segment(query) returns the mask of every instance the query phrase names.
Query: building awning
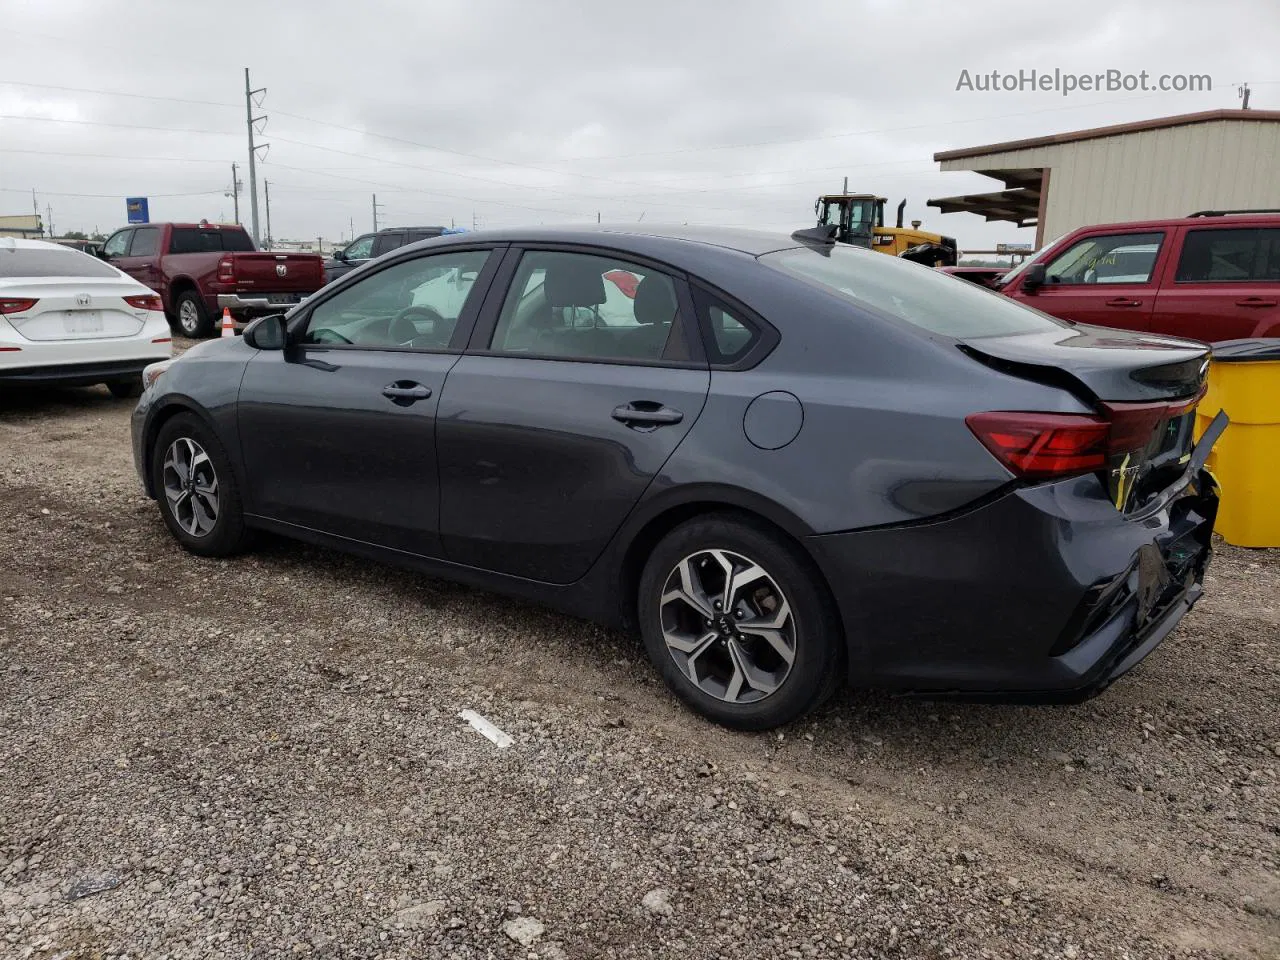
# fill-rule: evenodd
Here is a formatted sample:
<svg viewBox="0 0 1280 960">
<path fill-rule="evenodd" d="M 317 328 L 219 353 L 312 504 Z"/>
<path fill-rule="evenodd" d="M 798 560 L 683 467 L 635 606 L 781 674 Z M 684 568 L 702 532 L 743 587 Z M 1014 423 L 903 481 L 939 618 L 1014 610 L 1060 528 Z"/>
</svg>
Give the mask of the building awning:
<svg viewBox="0 0 1280 960">
<path fill-rule="evenodd" d="M 966 212 L 982 215 L 988 221 L 1007 221 L 1022 227 L 1036 226 L 1040 205 L 1041 193 L 1038 175 L 1035 189 L 1022 187 L 987 193 L 973 194 L 928 200 L 926 205 L 939 209 L 941 213 Z"/>
</svg>

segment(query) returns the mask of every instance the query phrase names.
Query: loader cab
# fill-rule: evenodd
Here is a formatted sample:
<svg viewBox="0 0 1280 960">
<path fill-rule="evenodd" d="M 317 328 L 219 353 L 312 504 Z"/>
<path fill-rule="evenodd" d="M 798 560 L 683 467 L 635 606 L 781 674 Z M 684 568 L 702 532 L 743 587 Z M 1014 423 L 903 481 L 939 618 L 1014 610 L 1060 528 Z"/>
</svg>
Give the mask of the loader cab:
<svg viewBox="0 0 1280 960">
<path fill-rule="evenodd" d="M 868 195 L 839 194 L 819 197 L 815 207 L 819 226 L 836 227 L 836 241 L 871 248 L 873 241 L 877 227 L 883 228 L 885 198 Z"/>
</svg>

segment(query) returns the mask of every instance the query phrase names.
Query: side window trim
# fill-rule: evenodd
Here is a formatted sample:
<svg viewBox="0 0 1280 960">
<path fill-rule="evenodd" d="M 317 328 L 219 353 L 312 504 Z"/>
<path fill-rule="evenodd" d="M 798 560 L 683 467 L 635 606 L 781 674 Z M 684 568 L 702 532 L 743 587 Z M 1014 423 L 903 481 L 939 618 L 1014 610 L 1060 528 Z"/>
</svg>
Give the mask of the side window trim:
<svg viewBox="0 0 1280 960">
<path fill-rule="evenodd" d="M 1147 278 L 1141 281 L 1130 281 L 1094 283 L 1051 281 L 1048 276 L 1042 290 L 1051 290 L 1061 288 L 1084 288 L 1134 286 L 1151 286 L 1159 283 L 1159 270 L 1162 258 L 1171 245 L 1168 231 L 1164 229 L 1131 230 L 1091 233 L 1079 237 L 1051 259 L 1046 261 L 1046 275 L 1054 263 L 1084 243 L 1110 238 L 1156 236 L 1156 249 Z M 1117 244 L 1112 250 L 1121 248 L 1124 244 Z"/>
<path fill-rule="evenodd" d="M 459 354 L 463 352 L 470 337 L 482 304 L 487 298 L 500 263 L 504 258 L 506 245 L 491 243 L 462 245 L 401 256 L 389 257 L 370 272 L 364 273 L 353 283 L 347 283 L 342 279 L 323 288 L 299 311 L 288 319 L 287 326 L 290 339 L 301 338 L 305 333 L 316 310 L 355 284 L 363 283 L 387 270 L 411 261 L 469 252 L 488 252 L 488 256 L 457 319 L 455 329 L 447 347 L 408 347 L 361 344 L 297 344 L 297 349 L 322 350 L 392 352 L 440 354 Z"/>
<path fill-rule="evenodd" d="M 749 369 L 757 365 L 774 350 L 781 338 L 779 331 L 765 319 L 739 301 L 709 284 L 697 279 L 691 279 L 690 283 L 696 307 L 696 316 L 702 343 L 712 369 L 737 371 Z M 714 306 L 718 306 L 732 314 L 757 335 L 754 343 L 739 357 L 731 361 L 719 360 L 719 346 L 710 327 L 710 309 Z"/>
<path fill-rule="evenodd" d="M 536 241 L 510 245 L 495 275 L 465 351 L 468 355 L 501 357 L 513 359 L 615 365 L 706 369 L 707 364 L 700 337 L 692 335 L 691 327 L 697 320 L 693 302 L 689 292 L 687 276 L 676 267 L 624 250 L 586 245 Z M 661 273 L 672 282 L 677 302 L 676 322 L 681 330 L 690 359 L 686 360 L 587 357 L 513 353 L 490 349 L 502 311 L 517 275 L 521 261 L 529 252 L 558 252 L 603 258 L 613 258 Z M 672 346 L 668 340 L 664 353 Z"/>
</svg>

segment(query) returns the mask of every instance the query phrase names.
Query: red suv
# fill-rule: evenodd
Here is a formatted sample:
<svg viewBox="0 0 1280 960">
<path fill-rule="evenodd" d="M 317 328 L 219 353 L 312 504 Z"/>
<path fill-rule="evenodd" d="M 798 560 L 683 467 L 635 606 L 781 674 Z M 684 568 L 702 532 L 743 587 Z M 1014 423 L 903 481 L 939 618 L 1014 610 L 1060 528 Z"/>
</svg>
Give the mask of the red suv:
<svg viewBox="0 0 1280 960">
<path fill-rule="evenodd" d="M 999 291 L 1051 315 L 1083 323 L 1179 336 L 1212 342 L 1241 338 L 1280 336 L 1280 211 L 1205 211 L 1181 218 L 1082 227 L 1058 240 L 1005 277 Z"/>
</svg>

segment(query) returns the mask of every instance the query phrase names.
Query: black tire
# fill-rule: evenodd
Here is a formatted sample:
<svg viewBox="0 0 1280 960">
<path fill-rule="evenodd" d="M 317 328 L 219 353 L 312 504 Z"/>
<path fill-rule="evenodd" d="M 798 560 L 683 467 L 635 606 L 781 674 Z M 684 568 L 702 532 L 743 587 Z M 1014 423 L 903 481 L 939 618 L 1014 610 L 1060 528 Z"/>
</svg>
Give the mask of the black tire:
<svg viewBox="0 0 1280 960">
<path fill-rule="evenodd" d="M 193 288 L 181 292 L 174 300 L 174 325 L 178 334 L 191 339 L 208 338 L 214 331 L 213 324 L 200 294 Z"/>
<path fill-rule="evenodd" d="M 253 532 L 245 526 L 241 497 L 228 455 L 215 433 L 196 414 L 180 413 L 163 424 L 151 449 L 148 467 L 157 502 L 166 526 L 184 548 L 200 556 L 223 557 L 242 552 L 249 544 Z M 193 516 L 192 509 L 183 510 L 181 503 L 175 507 L 166 491 L 166 476 L 171 480 L 181 475 L 166 468 L 166 459 L 175 443 L 187 450 L 192 443 L 204 454 L 216 480 L 216 506 L 209 529 L 194 531 L 185 524 Z M 197 479 L 203 479 L 207 489 L 208 471 L 197 470 Z M 195 521 L 196 526 L 211 515 L 205 508 L 201 517 Z M 198 498 L 189 492 L 185 503 L 193 503 Z M 207 503 L 210 498 L 205 494 L 200 497 L 200 504 Z"/>
<path fill-rule="evenodd" d="M 745 516 L 725 513 L 705 515 L 674 528 L 656 547 L 646 563 L 639 585 L 638 612 L 641 632 L 648 655 L 671 690 L 695 711 L 718 723 L 740 730 L 765 730 L 792 722 L 822 704 L 841 683 L 844 660 L 844 635 L 832 598 L 816 567 L 797 545 L 768 525 Z M 709 662 L 734 663 L 727 646 L 736 635 L 739 652 L 754 644 L 760 656 L 774 659 L 777 670 L 786 672 L 776 689 L 751 702 L 733 702 L 708 692 L 681 667 L 664 636 L 664 616 L 682 618 L 681 600 L 664 610 L 662 599 L 669 580 L 683 561 L 715 549 L 757 564 L 781 593 L 791 613 L 792 660 L 789 668 L 755 637 L 748 636 L 745 627 L 761 614 L 748 610 L 737 634 L 731 616 L 692 625 L 692 631 L 727 632 L 708 649 Z M 713 563 L 710 577 L 718 576 Z M 729 682 L 721 693 L 729 693 Z"/>
<path fill-rule="evenodd" d="M 106 384 L 112 396 L 118 399 L 134 399 L 140 397 L 142 392 L 141 377 L 112 381 Z"/>
</svg>

